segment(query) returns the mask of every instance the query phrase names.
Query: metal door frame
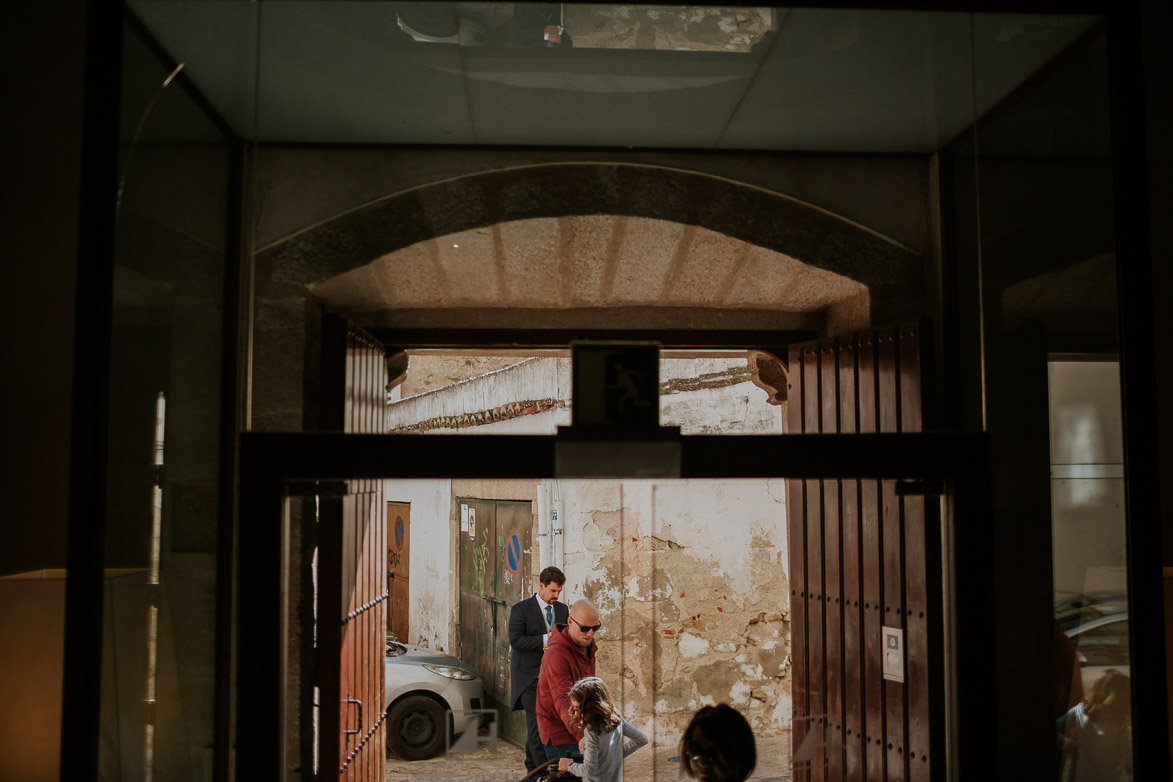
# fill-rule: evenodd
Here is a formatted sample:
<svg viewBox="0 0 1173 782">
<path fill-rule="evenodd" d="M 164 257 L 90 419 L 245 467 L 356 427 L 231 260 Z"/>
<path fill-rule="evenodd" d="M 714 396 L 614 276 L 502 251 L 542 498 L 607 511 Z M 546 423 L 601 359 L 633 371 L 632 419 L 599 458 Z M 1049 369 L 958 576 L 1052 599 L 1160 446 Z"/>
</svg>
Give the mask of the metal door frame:
<svg viewBox="0 0 1173 782">
<path fill-rule="evenodd" d="M 236 700 L 236 778 L 284 778 L 285 766 L 288 528 L 286 508 L 290 485 L 351 479 L 433 478 L 534 479 L 561 477 L 554 474 L 556 436 L 303 434 L 299 433 L 243 433 L 240 442 L 241 475 L 238 561 L 250 565 L 239 570 L 237 587 Z M 997 763 L 988 738 L 997 716 L 992 698 L 996 667 L 988 653 L 988 639 L 994 634 L 993 615 L 988 609 L 993 587 L 989 440 L 985 433 L 921 433 L 913 434 L 720 436 L 700 435 L 681 437 L 681 478 L 870 478 L 939 482 L 945 496 L 944 597 L 945 655 L 933 663 L 947 684 L 941 707 L 947 722 L 943 747 L 933 749 L 947 760 L 950 778 L 991 778 Z M 504 446 L 510 450 L 510 460 L 494 459 Z"/>
</svg>

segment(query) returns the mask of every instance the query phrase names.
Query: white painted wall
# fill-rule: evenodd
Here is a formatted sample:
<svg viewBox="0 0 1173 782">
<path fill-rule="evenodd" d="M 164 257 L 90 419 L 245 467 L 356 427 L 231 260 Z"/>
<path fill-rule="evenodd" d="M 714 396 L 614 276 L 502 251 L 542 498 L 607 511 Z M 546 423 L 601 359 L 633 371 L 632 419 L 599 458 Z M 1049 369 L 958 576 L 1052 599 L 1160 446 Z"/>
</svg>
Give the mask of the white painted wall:
<svg viewBox="0 0 1173 782">
<path fill-rule="evenodd" d="M 395 402 L 388 407 L 388 431 L 424 421 L 492 410 L 516 401 L 561 400 L 562 406 L 555 410 L 459 429 L 448 427 L 433 429 L 432 433 L 472 432 L 494 434 L 554 434 L 559 426 L 571 423 L 571 367 L 569 358 L 531 358 L 512 366 Z M 684 434 L 722 434 L 782 433 L 781 407 L 768 404 L 766 393 L 746 378 L 736 384 L 690 390 L 670 390 L 660 396 L 661 424 L 680 427 Z M 705 380 L 748 369 L 745 358 L 701 358 L 697 359 L 661 359 L 661 381 L 687 379 Z"/>
<path fill-rule="evenodd" d="M 410 523 L 409 618 L 409 636 L 406 642 L 445 651 L 455 648 L 452 632 L 455 622 L 455 596 L 457 581 L 453 548 L 451 480 L 387 480 L 384 486 L 385 500 L 409 503 L 411 507 Z"/>
<path fill-rule="evenodd" d="M 529 358 L 509 367 L 456 383 L 396 402 L 388 407 L 387 428 L 391 432 L 401 427 L 437 418 L 471 414 L 494 409 L 513 402 L 553 399 L 570 401 L 571 392 L 570 358 Z M 551 433 L 555 430 L 550 427 L 556 416 L 548 416 L 539 424 L 524 419 L 538 416 L 527 416 L 510 422 L 497 422 L 496 430 L 516 432 L 535 426 L 535 431 L 526 433 Z M 477 429 L 492 432 L 493 423 Z M 565 422 L 569 424 L 569 411 L 565 410 Z M 450 427 L 433 431 L 456 431 Z M 500 427 L 501 423 L 509 423 L 510 427 Z"/>
</svg>

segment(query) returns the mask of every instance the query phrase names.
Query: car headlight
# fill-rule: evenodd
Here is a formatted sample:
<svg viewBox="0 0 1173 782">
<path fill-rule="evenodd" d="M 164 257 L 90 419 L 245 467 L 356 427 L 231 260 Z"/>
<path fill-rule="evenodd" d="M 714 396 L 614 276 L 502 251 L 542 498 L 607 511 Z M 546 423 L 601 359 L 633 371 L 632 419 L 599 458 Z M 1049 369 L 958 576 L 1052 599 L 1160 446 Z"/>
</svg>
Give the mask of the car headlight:
<svg viewBox="0 0 1173 782">
<path fill-rule="evenodd" d="M 477 677 L 475 674 L 462 668 L 444 665 L 422 664 L 424 668 L 431 672 L 444 677 L 464 681 L 471 680 Z"/>
</svg>

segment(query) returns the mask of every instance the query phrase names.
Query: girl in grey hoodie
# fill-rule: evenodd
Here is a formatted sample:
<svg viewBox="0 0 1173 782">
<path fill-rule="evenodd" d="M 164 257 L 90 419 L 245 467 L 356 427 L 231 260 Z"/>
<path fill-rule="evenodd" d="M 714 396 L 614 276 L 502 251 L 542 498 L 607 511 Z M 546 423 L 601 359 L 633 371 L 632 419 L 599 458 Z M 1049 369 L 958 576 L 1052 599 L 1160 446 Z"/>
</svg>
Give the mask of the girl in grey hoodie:
<svg viewBox="0 0 1173 782">
<path fill-rule="evenodd" d="M 570 688 L 569 695 L 571 713 L 583 729 L 584 737 L 582 741 L 583 761 L 577 764 L 564 757 L 559 762 L 559 770 L 582 777 L 585 782 L 623 782 L 623 758 L 649 742 L 647 736 L 624 719 L 615 708 L 603 681 L 596 677 L 587 677 L 579 680 Z"/>
</svg>

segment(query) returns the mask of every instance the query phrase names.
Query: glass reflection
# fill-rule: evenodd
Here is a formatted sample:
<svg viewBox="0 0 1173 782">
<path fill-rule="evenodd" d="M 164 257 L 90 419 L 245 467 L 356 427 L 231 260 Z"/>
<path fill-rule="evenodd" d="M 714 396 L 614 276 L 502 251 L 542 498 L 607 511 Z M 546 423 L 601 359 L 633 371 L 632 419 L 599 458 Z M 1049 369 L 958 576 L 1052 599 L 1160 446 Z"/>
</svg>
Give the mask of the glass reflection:
<svg viewBox="0 0 1173 782">
<path fill-rule="evenodd" d="M 1124 523 L 1123 434 L 1117 361 L 1049 361 L 1049 402 L 1051 423 L 1052 517 L 1054 554 L 1055 622 L 1063 635 L 1057 638 L 1057 731 L 1060 780 L 1132 780 L 1129 631 Z"/>
<path fill-rule="evenodd" d="M 230 156 L 228 140 L 191 92 L 181 63 L 163 62 L 131 25 L 125 34 L 111 354 L 102 661 L 99 779 L 107 780 L 212 778 L 216 616 L 216 559 L 218 534 L 221 392 Z"/>
</svg>

